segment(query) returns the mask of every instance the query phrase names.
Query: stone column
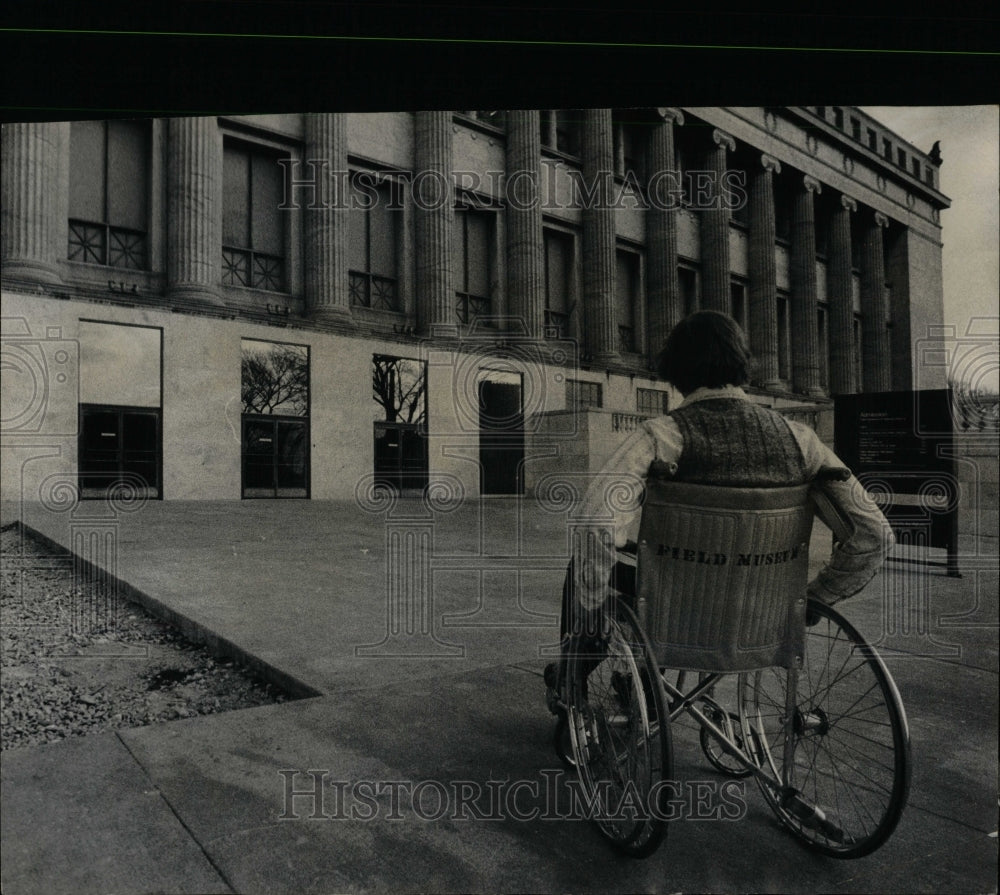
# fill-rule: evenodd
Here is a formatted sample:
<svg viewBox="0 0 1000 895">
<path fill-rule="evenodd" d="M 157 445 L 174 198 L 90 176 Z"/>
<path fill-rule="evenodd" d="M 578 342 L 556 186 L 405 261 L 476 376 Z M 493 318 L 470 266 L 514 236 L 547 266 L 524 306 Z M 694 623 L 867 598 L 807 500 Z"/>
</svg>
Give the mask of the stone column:
<svg viewBox="0 0 1000 895">
<path fill-rule="evenodd" d="M 775 219 L 773 175 L 781 170 L 777 160 L 765 154 L 760 157 L 760 168 L 752 172 L 749 187 L 749 209 L 750 221 L 749 244 L 749 321 L 751 349 L 757 361 L 756 381 L 768 389 L 780 388 L 778 345 L 778 327 L 775 247 Z"/>
<path fill-rule="evenodd" d="M 670 331 L 684 315 L 677 268 L 677 215 L 680 205 L 682 186 L 677 176 L 674 146 L 674 123 L 683 125 L 683 115 L 678 109 L 667 108 L 657 110 L 662 120 L 654 128 L 649 141 L 649 159 L 647 183 L 650 205 L 646 216 L 647 234 L 647 289 L 648 361 L 654 365 Z"/>
<path fill-rule="evenodd" d="M 59 155 L 59 123 L 38 122 L 5 124 L 2 128 L 2 177 L 0 238 L 4 277 L 54 284 L 61 282 L 56 260 L 60 255 L 54 239 Z M 66 246 L 61 246 L 64 258 Z"/>
<path fill-rule="evenodd" d="M 613 131 L 611 109 L 589 109 L 585 111 L 582 156 L 584 188 L 589 198 L 583 211 L 584 343 L 586 353 L 599 363 L 618 361 L 618 336 L 614 299 L 615 277 L 615 214 L 613 206 L 614 173 L 613 168 Z"/>
<path fill-rule="evenodd" d="M 820 365 L 818 329 L 818 291 L 816 267 L 816 238 L 814 194 L 821 193 L 821 184 L 815 179 L 805 174 L 794 200 L 792 230 L 790 319 L 793 390 L 816 398 L 824 395 L 820 383 Z"/>
<path fill-rule="evenodd" d="M 415 162 L 414 182 L 417 306 L 417 320 L 420 334 L 458 335 L 451 271 L 452 258 L 451 253 L 454 195 L 452 176 L 452 111 L 422 111 L 415 114 Z"/>
<path fill-rule="evenodd" d="M 857 208 L 856 201 L 843 194 L 834 211 L 830 225 L 828 261 L 828 297 L 830 309 L 830 391 L 832 395 L 856 393 L 857 389 L 854 373 L 852 342 L 853 338 L 853 327 L 851 215 Z"/>
<path fill-rule="evenodd" d="M 883 232 L 888 226 L 888 219 L 883 213 L 875 212 L 864 233 L 862 246 L 860 294 L 862 321 L 862 361 L 863 391 L 868 392 L 883 392 L 891 390 L 891 362 L 889 333 L 886 326 L 885 285 L 885 268 Z"/>
<path fill-rule="evenodd" d="M 221 262 L 222 208 L 222 141 L 216 118 L 212 117 L 170 118 L 167 133 L 168 144 L 167 177 L 168 205 L 167 214 L 167 297 L 221 304 L 219 289 Z"/>
<path fill-rule="evenodd" d="M 713 145 L 708 152 L 706 168 L 711 172 L 714 179 L 713 190 L 716 205 L 709 209 L 696 211 L 701 217 L 702 294 L 701 308 L 730 312 L 730 270 L 729 227 L 731 211 L 721 200 L 721 183 L 727 169 L 727 149 L 731 152 L 735 150 L 735 139 L 721 130 L 715 129 L 712 134 Z"/>
<path fill-rule="evenodd" d="M 299 192 L 307 200 L 304 209 L 304 247 L 305 251 L 304 294 L 306 314 L 317 321 L 349 323 L 351 316 L 348 276 L 348 236 L 350 205 L 350 190 L 347 160 L 347 117 L 345 113 L 307 114 L 303 115 L 305 150 L 302 178 L 314 184 L 313 189 Z"/>
<path fill-rule="evenodd" d="M 541 338 L 543 334 L 545 301 L 545 281 L 542 213 L 539 188 L 541 148 L 540 131 L 540 113 L 536 111 L 510 111 L 507 115 L 506 152 L 506 211 L 508 291 L 509 313 L 513 319 L 509 327 L 534 339 Z"/>
</svg>

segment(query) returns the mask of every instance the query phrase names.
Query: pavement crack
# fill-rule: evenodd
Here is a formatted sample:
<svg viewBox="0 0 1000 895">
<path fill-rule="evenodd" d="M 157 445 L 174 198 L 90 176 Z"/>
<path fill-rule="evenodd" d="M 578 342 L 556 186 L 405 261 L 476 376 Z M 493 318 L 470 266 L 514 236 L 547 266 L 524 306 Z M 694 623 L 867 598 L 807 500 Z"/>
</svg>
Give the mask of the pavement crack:
<svg viewBox="0 0 1000 895">
<path fill-rule="evenodd" d="M 142 772 L 160 798 L 199 849 L 207 862 L 211 866 L 230 893 L 237 893 L 235 886 L 182 817 L 167 797 L 156 783 L 146 767 L 122 736 L 120 731 L 116 731 L 115 736 L 119 741 Z"/>
</svg>

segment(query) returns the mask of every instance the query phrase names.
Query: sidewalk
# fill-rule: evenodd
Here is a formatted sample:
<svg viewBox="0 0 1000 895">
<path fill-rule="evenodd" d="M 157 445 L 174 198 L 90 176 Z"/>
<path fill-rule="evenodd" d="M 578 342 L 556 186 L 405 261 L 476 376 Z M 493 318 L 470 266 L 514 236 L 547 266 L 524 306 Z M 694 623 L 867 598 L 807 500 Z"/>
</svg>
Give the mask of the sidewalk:
<svg viewBox="0 0 1000 895">
<path fill-rule="evenodd" d="M 550 745 L 554 719 L 543 708 L 541 670 L 556 640 L 558 596 L 566 554 L 566 516 L 512 500 L 486 500 L 427 516 L 417 501 L 400 501 L 389 518 L 348 504 L 307 501 L 154 504 L 101 519 L 29 505 L 22 511 L 3 506 L 3 522 L 15 515 L 58 543 L 93 550 L 94 532 L 113 533 L 117 576 L 171 616 L 231 652 L 254 658 L 259 670 L 316 698 L 5 752 L 2 776 L 2 884 L 4 893 L 91 892 L 701 891 L 848 892 L 996 892 L 997 849 L 997 557 L 970 558 L 962 580 L 919 567 L 895 567 L 893 581 L 927 609 L 928 630 L 915 624 L 885 639 L 886 657 L 908 708 L 915 770 L 909 806 L 892 840 L 871 857 L 845 863 L 803 851 L 778 825 L 753 785 L 745 785 L 746 817 L 736 823 L 684 821 L 673 824 L 665 844 L 649 861 L 622 860 L 604 845 L 592 824 L 568 816 L 569 786 Z M 688 781 L 712 780 L 692 730 L 680 726 L 675 741 L 677 778 Z M 878 593 L 852 599 L 847 614 L 871 638 L 886 628 Z M 398 593 L 386 559 L 411 563 L 413 590 Z M 372 781 L 368 802 L 358 800 L 357 781 Z M 812 559 L 820 561 L 830 543 L 817 536 Z"/>
</svg>

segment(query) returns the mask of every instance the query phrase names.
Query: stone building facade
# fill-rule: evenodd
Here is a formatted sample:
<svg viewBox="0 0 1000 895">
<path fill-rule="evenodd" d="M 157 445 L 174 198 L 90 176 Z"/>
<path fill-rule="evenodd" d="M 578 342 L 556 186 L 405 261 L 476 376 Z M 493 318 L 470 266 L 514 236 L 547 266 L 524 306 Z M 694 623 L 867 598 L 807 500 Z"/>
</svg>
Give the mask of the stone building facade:
<svg viewBox="0 0 1000 895">
<path fill-rule="evenodd" d="M 553 469 L 594 469 L 643 417 L 665 412 L 678 398 L 652 371 L 670 326 L 696 307 L 728 311 L 746 328 L 757 360 L 752 396 L 829 431 L 832 396 L 914 388 L 920 355 L 942 321 L 940 159 L 909 144 L 855 107 L 679 108 L 302 114 L 9 124 L 3 127 L 3 497 L 35 499 L 67 481 L 88 497 L 122 486 L 165 499 L 348 498 L 379 485 L 407 492 L 435 481 L 469 496 L 528 493 Z"/>
</svg>

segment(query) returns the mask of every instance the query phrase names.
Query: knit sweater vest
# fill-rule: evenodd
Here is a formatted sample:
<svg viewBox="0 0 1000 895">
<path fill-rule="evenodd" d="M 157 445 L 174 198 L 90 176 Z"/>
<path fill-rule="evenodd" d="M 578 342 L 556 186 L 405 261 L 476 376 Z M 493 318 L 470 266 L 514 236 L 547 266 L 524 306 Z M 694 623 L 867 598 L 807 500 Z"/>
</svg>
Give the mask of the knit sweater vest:
<svg viewBox="0 0 1000 895">
<path fill-rule="evenodd" d="M 683 447 L 674 480 L 734 487 L 779 487 L 805 483 L 808 479 L 801 450 L 783 417 L 779 413 L 742 399 L 718 398 L 693 403 L 676 409 L 671 415 L 678 425 L 683 441 Z"/>
</svg>

